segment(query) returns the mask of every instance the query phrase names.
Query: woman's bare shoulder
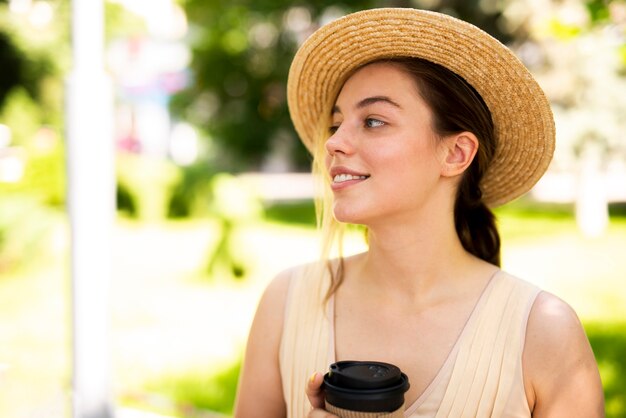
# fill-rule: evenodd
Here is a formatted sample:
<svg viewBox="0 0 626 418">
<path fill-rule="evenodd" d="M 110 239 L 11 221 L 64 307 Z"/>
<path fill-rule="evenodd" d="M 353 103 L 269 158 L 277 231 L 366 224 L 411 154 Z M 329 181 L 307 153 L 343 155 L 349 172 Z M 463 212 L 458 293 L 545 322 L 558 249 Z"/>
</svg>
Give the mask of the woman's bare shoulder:
<svg viewBox="0 0 626 418">
<path fill-rule="evenodd" d="M 269 304 L 273 306 L 276 302 L 285 301 L 291 281 L 301 267 L 299 266 L 295 266 L 284 270 L 280 272 L 270 281 L 265 290 L 263 296 L 262 301 L 268 299 Z"/>
<path fill-rule="evenodd" d="M 274 323 L 278 323 L 274 321 L 283 319 L 291 284 L 295 280 L 299 280 L 307 277 L 307 272 L 316 265 L 315 264 L 304 264 L 293 266 L 277 273 L 275 277 L 268 283 L 262 295 L 257 311 L 257 315 L 261 321 L 265 320 Z"/>
<path fill-rule="evenodd" d="M 595 358 L 582 324 L 573 308 L 563 300 L 548 292 L 540 292 L 531 310 L 529 317 L 523 359 L 525 380 L 529 386 L 534 407 L 533 416 L 552 416 L 557 415 L 594 417 L 603 416 L 603 393 L 597 365 Z"/>
<path fill-rule="evenodd" d="M 280 373 L 279 356 L 280 344 L 285 314 L 285 309 L 290 283 L 297 275 L 301 267 L 295 267 L 280 272 L 269 282 L 262 295 L 249 333 L 244 361 L 240 378 L 234 417 L 284 417 L 286 413 L 282 390 L 282 382 Z"/>
<path fill-rule="evenodd" d="M 546 343 L 562 341 L 563 337 L 567 338 L 584 336 L 582 325 L 574 309 L 567 303 L 553 294 L 542 290 L 537 296 L 530 313 L 529 320 L 529 332 L 528 338 L 541 337 L 538 342 L 542 341 Z"/>
</svg>

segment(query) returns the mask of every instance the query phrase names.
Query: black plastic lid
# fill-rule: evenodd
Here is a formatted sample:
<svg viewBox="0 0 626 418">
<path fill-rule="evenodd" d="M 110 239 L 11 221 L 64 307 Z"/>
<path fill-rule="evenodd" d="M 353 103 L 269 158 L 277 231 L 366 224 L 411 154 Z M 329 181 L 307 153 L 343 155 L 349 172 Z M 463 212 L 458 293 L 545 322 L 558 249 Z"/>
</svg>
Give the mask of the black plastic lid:
<svg viewBox="0 0 626 418">
<path fill-rule="evenodd" d="M 408 377 L 396 366 L 388 363 L 369 361 L 341 361 L 330 365 L 329 371 L 324 377 L 324 385 L 326 400 L 333 405 L 340 408 L 351 410 L 373 412 L 394 411 L 404 404 L 404 394 L 409 388 Z"/>
<path fill-rule="evenodd" d="M 329 382 L 336 386 L 353 389 L 378 389 L 396 385 L 401 379 L 401 372 L 399 368 L 390 364 L 377 362 L 342 361 L 331 365 L 329 369 Z"/>
</svg>

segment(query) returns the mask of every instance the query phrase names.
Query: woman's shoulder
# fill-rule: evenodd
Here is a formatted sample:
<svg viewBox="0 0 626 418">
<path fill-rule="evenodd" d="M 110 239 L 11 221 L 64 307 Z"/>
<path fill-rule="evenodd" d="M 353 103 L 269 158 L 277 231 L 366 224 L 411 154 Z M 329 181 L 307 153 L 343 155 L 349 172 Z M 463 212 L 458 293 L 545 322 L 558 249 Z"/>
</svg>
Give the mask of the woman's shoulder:
<svg viewBox="0 0 626 418">
<path fill-rule="evenodd" d="M 276 274 L 266 287 L 262 298 L 262 302 L 266 302 L 268 305 L 276 307 L 278 305 L 282 305 L 287 296 L 292 280 L 302 272 L 304 265 L 297 266 L 294 266 L 283 270 Z"/>
<path fill-rule="evenodd" d="M 303 264 L 292 266 L 283 270 L 276 274 L 266 287 L 262 299 L 265 302 L 269 305 L 274 306 L 284 305 L 293 282 L 296 281 L 300 282 L 307 280 L 314 276 L 313 272 L 317 269 L 319 269 L 318 263 L 311 262 Z"/>
<path fill-rule="evenodd" d="M 518 293 L 525 292 L 529 304 L 528 319 L 526 331 L 526 347 L 525 351 L 540 358 L 549 357 L 549 353 L 562 352 L 564 343 L 569 343 L 576 349 L 589 344 L 582 324 L 575 310 L 566 302 L 554 294 L 544 290 L 537 285 L 531 282 L 501 270 L 497 275 L 500 283 L 507 283 L 509 287 L 514 288 Z"/>
<path fill-rule="evenodd" d="M 526 346 L 531 350 L 542 356 L 551 349 L 561 350 L 563 343 L 567 341 L 577 344 L 588 343 L 583 327 L 574 309 L 566 302 L 554 294 L 544 290 L 535 284 L 505 271 L 501 271 L 496 275 L 500 281 L 518 289 L 525 289 L 529 295 L 531 304 L 529 312 L 526 336 Z"/>
<path fill-rule="evenodd" d="M 537 296 L 529 316 L 523 358 L 525 379 L 532 389 L 534 405 L 539 406 L 549 400 L 555 411 L 572 411 L 573 405 L 578 405 L 578 410 L 590 412 L 586 416 L 601 416 L 596 414 L 601 408 L 602 389 L 594 356 L 583 326 L 576 313 L 570 305 L 555 295 L 542 290 Z"/>
<path fill-rule="evenodd" d="M 547 291 L 541 291 L 538 295 L 531 311 L 531 318 L 534 317 L 538 320 L 536 325 L 548 328 L 545 330 L 555 331 L 554 327 L 560 329 L 565 326 L 572 327 L 570 326 L 580 327 L 581 323 L 574 309 L 566 302 L 557 296 Z"/>
<path fill-rule="evenodd" d="M 496 276 L 500 282 L 519 290 L 524 289 L 529 296 L 530 302 L 526 332 L 525 353 L 543 360 L 550 360 L 553 353 L 562 352 L 564 344 L 568 344 L 575 349 L 589 344 L 581 322 L 573 308 L 566 302 L 554 294 L 544 290 L 535 284 L 505 271 L 499 271 Z"/>
<path fill-rule="evenodd" d="M 588 341 L 581 322 L 578 317 L 575 311 L 569 304 L 553 294 L 546 291 L 541 291 L 537 296 L 531 310 L 528 322 L 527 339 L 532 348 L 536 348 L 535 352 L 542 357 L 546 357 L 547 353 L 557 351 L 562 352 L 565 344 L 571 344 L 573 349 L 581 345 L 588 345 Z"/>
</svg>

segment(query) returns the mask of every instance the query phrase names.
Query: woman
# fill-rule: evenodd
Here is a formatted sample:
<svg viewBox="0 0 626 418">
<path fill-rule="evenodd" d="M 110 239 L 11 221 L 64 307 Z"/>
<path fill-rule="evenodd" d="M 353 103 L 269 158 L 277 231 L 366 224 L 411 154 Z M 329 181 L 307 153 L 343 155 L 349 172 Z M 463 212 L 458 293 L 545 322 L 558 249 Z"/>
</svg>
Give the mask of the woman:
<svg viewBox="0 0 626 418">
<path fill-rule="evenodd" d="M 594 357 L 577 315 L 562 300 L 500 270 L 500 240 L 491 209 L 527 192 L 547 168 L 554 148 L 554 124 L 547 99 L 524 67 L 507 48 L 476 27 L 441 14 L 410 9 L 376 9 L 348 15 L 317 30 L 299 50 L 291 67 L 288 85 L 289 107 L 296 130 L 314 156 L 314 168 L 325 180 L 326 192 L 319 220 L 326 244 L 322 262 L 295 268 L 279 275 L 265 291 L 251 329 L 236 403 L 236 417 L 333 417 L 324 408 L 322 376 L 332 362 L 343 360 L 373 360 L 396 364 L 408 375 L 411 386 L 405 397 L 405 417 L 603 417 L 602 387 Z M 366 225 L 368 233 L 368 252 L 327 262 L 331 246 L 345 223 Z"/>
</svg>

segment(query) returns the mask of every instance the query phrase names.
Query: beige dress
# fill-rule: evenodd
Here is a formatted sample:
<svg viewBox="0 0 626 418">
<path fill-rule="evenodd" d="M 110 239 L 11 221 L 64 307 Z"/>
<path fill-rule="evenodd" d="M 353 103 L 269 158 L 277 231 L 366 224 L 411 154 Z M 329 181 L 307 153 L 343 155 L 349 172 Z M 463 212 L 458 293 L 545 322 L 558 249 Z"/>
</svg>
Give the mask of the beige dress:
<svg viewBox="0 0 626 418">
<path fill-rule="evenodd" d="M 521 361 L 528 315 L 535 299 L 540 290 L 535 286 L 499 270 L 494 276 L 484 290 L 464 328 L 445 362 L 434 379 L 413 404 L 405 406 L 405 418 L 436 417 L 499 417 L 531 417 L 524 389 Z M 292 278 L 287 299 L 285 320 L 280 350 L 280 364 L 284 396 L 289 418 L 305 418 L 311 407 L 305 393 L 305 388 L 308 378 L 316 371 L 325 371 L 334 360 L 334 302 L 332 298 L 326 305 L 323 301 L 329 279 L 328 274 L 307 274 L 304 269 L 299 269 Z"/>
</svg>

